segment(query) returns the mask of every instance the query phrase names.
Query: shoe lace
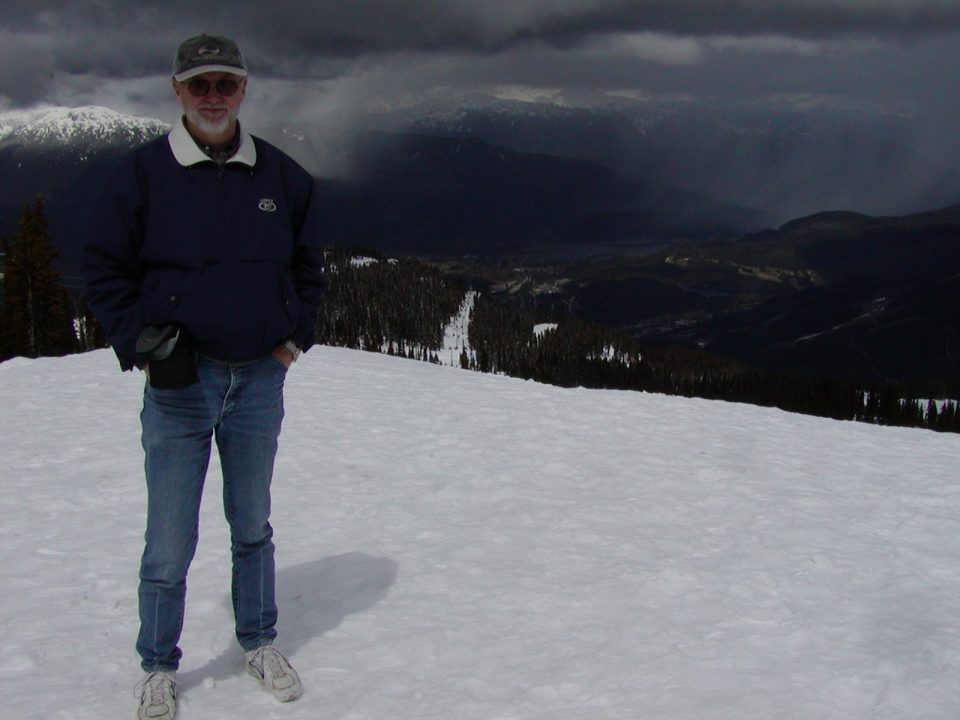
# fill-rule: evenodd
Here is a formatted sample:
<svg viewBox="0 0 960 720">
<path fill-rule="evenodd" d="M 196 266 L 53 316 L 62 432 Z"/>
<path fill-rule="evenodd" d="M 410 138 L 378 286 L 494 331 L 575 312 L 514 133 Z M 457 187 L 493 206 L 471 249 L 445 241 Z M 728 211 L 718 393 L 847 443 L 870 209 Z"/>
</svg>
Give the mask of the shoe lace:
<svg viewBox="0 0 960 720">
<path fill-rule="evenodd" d="M 285 659 L 281 653 L 271 646 L 267 645 L 261 647 L 254 651 L 250 661 L 254 666 L 259 668 L 263 674 L 266 674 L 265 670 L 269 670 L 270 676 L 275 679 L 283 677 L 287 674 L 284 664 Z"/>
<path fill-rule="evenodd" d="M 155 671 L 148 674 L 135 688 L 134 695 L 141 700 L 141 704 L 150 705 L 159 705 L 165 703 L 167 694 L 173 695 L 175 691 L 175 679 L 172 673 L 161 671 Z"/>
</svg>

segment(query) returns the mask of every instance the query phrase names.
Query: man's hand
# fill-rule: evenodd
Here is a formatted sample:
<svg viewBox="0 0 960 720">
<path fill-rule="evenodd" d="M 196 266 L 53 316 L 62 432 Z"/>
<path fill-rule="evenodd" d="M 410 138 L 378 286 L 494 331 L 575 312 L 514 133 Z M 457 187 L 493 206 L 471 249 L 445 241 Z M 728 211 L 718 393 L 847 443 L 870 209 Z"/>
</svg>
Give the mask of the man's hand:
<svg viewBox="0 0 960 720">
<path fill-rule="evenodd" d="M 274 358 L 288 369 L 291 366 L 295 359 L 292 353 L 284 345 L 279 345 L 272 350 L 272 354 Z"/>
</svg>

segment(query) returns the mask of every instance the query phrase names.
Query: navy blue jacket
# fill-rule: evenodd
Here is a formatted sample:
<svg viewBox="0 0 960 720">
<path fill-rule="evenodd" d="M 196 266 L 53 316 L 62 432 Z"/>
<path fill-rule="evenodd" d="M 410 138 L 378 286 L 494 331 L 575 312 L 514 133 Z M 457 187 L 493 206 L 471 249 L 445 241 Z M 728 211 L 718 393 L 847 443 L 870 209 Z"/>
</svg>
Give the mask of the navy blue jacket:
<svg viewBox="0 0 960 720">
<path fill-rule="evenodd" d="M 243 133 L 239 149 L 227 164 L 219 166 L 202 153 L 179 122 L 168 136 L 148 143 L 125 158 L 109 182 L 96 209 L 84 251 L 82 264 L 87 298 L 125 370 L 137 364 L 135 341 L 144 326 L 178 323 L 193 337 L 198 352 L 223 361 L 245 361 L 261 357 L 289 338 L 306 351 L 315 341 L 315 327 L 324 287 L 323 260 L 313 179 L 304 169 L 274 146 Z"/>
</svg>

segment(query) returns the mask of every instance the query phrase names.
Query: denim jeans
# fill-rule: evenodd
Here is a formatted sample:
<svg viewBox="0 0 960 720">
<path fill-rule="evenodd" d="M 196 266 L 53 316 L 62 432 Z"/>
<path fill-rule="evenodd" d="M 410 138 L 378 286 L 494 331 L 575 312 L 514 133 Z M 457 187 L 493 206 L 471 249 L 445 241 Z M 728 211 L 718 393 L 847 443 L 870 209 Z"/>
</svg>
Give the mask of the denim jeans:
<svg viewBox="0 0 960 720">
<path fill-rule="evenodd" d="M 140 568 L 139 605 L 141 625 L 136 647 L 144 670 L 177 670 L 182 653 L 178 645 L 183 623 L 187 572 L 197 547 L 200 503 L 214 436 L 223 472 L 223 506 L 230 528 L 233 571 L 232 596 L 238 642 L 246 651 L 271 642 L 276 634 L 275 570 L 270 511 L 270 487 L 283 414 L 283 385 L 287 369 L 271 355 L 247 364 L 222 363 L 201 356 L 198 360 L 198 382 L 183 389 L 167 390 L 146 387 L 141 418 L 148 500 L 145 545 Z"/>
</svg>

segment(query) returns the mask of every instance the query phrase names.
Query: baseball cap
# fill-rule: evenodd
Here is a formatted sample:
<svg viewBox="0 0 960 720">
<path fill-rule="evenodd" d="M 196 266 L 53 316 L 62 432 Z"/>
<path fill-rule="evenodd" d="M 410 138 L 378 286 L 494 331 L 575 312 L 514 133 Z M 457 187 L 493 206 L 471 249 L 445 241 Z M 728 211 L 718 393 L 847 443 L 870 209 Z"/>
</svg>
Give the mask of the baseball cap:
<svg viewBox="0 0 960 720">
<path fill-rule="evenodd" d="M 183 82 L 197 75 L 209 72 L 225 72 L 244 77 L 248 75 L 245 63 L 237 45 L 233 40 L 225 37 L 202 34 L 185 40 L 179 47 L 174 60 L 173 69 L 173 78 L 179 82 Z"/>
</svg>

